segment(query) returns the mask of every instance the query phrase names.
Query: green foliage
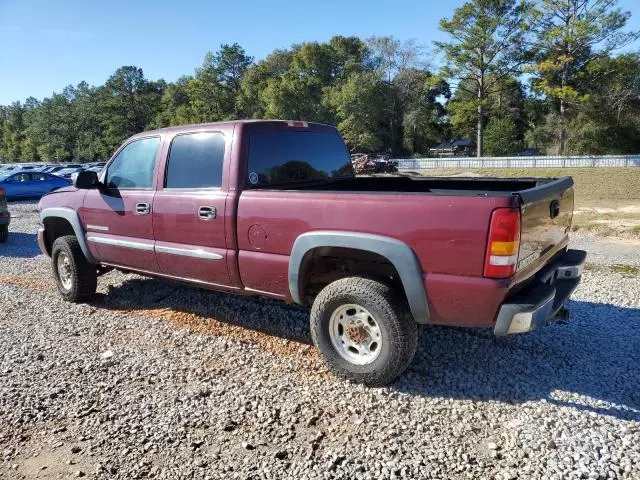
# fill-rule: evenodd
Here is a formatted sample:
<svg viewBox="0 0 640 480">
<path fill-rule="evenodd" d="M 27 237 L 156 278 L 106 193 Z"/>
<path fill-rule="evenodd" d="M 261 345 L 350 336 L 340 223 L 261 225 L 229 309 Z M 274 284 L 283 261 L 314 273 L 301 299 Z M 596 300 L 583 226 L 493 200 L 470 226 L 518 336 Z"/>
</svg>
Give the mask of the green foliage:
<svg viewBox="0 0 640 480">
<path fill-rule="evenodd" d="M 470 113 L 475 111 L 475 128 L 477 139 L 477 153 L 480 157 L 483 152 L 483 132 L 485 121 L 487 98 L 498 90 L 503 80 L 520 73 L 527 58 L 527 50 L 525 46 L 527 27 L 525 20 L 531 7 L 530 2 L 511 0 L 470 0 L 454 11 L 452 18 L 440 20 L 440 29 L 451 37 L 448 42 L 436 42 L 436 46 L 444 53 L 447 62 L 440 74 L 452 82 L 458 82 L 458 89 L 464 92 L 454 101 L 453 123 L 465 130 L 469 129 Z"/>
<path fill-rule="evenodd" d="M 529 27 L 535 36 L 534 61 L 528 69 L 533 75 L 532 86 L 535 91 L 554 101 L 556 113 L 556 149 L 562 155 L 567 149 L 568 136 L 583 146 L 568 146 L 570 151 L 582 151 L 586 144 L 579 140 L 584 135 L 597 135 L 596 130 L 600 130 L 602 126 L 592 125 L 581 125 L 574 122 L 577 112 L 588 104 L 598 76 L 590 74 L 591 64 L 608 55 L 613 51 L 639 38 L 640 32 L 622 32 L 631 14 L 616 8 L 617 0 L 540 0 L 530 12 Z M 580 131 L 567 132 L 571 121 Z"/>
<path fill-rule="evenodd" d="M 325 42 L 307 42 L 276 51 L 256 63 L 238 43 L 221 45 L 217 51 L 206 54 L 200 67 L 174 82 L 148 80 L 137 66 L 122 66 L 101 86 L 89 86 L 85 81 L 41 100 L 33 98 L 0 107 L 0 161 L 54 161 L 106 159 L 125 138 L 140 131 L 173 125 L 243 118 L 274 118 L 315 121 L 337 125 L 351 151 L 424 156 L 433 145 L 452 138 L 476 138 L 487 155 L 511 155 L 526 145 L 551 153 L 593 154 L 598 153 L 636 153 L 640 151 L 640 56 L 637 52 L 614 56 L 612 50 L 639 36 L 622 30 L 630 15 L 618 10 L 613 0 L 469 0 L 440 22 L 449 39 L 435 44 L 446 57 L 445 67 L 435 76 L 425 66 L 423 48 L 414 41 L 402 42 L 392 37 L 361 38 L 336 36 Z M 525 64 L 532 93 L 520 81 Z"/>
<path fill-rule="evenodd" d="M 485 150 L 487 155 L 492 156 L 506 156 L 515 154 L 521 150 L 523 146 L 522 140 L 519 138 L 520 134 L 516 123 L 511 117 L 496 117 L 491 120 L 486 127 L 485 136 Z"/>
</svg>

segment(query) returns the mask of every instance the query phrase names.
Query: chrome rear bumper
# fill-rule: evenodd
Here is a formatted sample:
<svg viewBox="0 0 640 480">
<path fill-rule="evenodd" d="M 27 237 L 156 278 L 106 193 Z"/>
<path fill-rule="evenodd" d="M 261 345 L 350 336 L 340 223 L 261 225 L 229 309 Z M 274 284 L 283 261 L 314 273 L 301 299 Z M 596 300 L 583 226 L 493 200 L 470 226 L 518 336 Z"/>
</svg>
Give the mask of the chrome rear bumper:
<svg viewBox="0 0 640 480">
<path fill-rule="evenodd" d="M 563 308 L 565 303 L 580 282 L 586 258 L 586 252 L 581 250 L 568 250 L 562 255 L 546 266 L 537 274 L 531 285 L 508 300 L 500 307 L 493 333 L 498 336 L 529 332 L 534 330 L 555 317 Z"/>
</svg>

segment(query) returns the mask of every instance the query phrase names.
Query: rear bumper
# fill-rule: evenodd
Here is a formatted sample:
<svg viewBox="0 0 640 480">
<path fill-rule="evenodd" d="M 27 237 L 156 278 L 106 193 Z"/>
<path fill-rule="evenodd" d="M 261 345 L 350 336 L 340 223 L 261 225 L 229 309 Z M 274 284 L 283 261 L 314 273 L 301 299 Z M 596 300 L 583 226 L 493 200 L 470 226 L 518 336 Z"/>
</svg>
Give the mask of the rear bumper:
<svg viewBox="0 0 640 480">
<path fill-rule="evenodd" d="M 586 252 L 581 250 L 568 250 L 537 273 L 534 280 L 523 290 L 505 301 L 499 309 L 494 330 L 495 335 L 501 336 L 532 331 L 554 318 L 563 307 L 568 298 L 580 282 L 584 264 L 586 259 Z"/>
</svg>

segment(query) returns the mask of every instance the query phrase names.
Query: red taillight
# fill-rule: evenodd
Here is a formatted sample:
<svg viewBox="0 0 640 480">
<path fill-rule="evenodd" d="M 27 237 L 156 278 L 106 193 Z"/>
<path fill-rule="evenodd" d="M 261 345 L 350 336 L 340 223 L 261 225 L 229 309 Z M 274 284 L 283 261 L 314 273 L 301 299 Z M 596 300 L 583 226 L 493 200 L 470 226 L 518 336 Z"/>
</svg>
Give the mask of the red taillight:
<svg viewBox="0 0 640 480">
<path fill-rule="evenodd" d="M 0 196 L 3 196 L 5 194 L 5 190 L 1 187 L 0 188 Z"/>
<path fill-rule="evenodd" d="M 506 208 L 499 208 L 493 211 L 491 218 L 487 247 L 484 269 L 484 276 L 491 278 L 506 278 L 510 277 L 515 273 L 519 249 L 521 224 L 520 219 L 520 211 L 516 209 Z"/>
</svg>

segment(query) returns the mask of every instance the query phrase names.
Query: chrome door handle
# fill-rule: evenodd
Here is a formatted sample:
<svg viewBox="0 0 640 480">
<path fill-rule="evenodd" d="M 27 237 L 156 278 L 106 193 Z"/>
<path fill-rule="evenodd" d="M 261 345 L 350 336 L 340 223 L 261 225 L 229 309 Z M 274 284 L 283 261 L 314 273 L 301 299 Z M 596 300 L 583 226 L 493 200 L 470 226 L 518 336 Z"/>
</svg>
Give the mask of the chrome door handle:
<svg viewBox="0 0 640 480">
<path fill-rule="evenodd" d="M 150 213 L 151 209 L 151 207 L 149 203 L 137 203 L 136 206 L 136 214 L 141 215 L 145 215 Z"/>
<path fill-rule="evenodd" d="M 200 219 L 205 220 L 211 220 L 216 218 L 216 208 L 214 207 L 206 206 L 202 206 L 198 208 L 198 215 Z"/>
</svg>

